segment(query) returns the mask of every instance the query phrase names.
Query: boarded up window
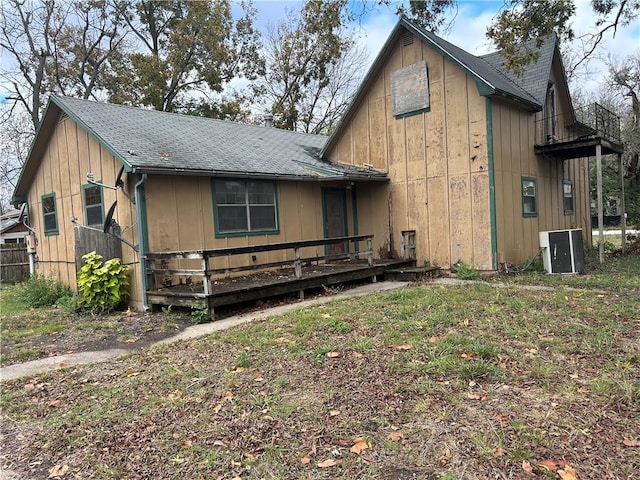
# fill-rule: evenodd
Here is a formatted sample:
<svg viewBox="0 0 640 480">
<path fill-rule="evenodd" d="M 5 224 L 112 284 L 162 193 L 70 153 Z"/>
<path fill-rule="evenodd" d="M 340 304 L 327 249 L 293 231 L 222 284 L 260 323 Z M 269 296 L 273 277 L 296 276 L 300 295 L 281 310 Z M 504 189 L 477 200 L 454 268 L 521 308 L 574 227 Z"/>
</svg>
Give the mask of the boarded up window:
<svg viewBox="0 0 640 480">
<path fill-rule="evenodd" d="M 238 234 L 276 232 L 278 228 L 277 221 L 276 187 L 274 182 L 263 181 L 215 180 L 214 189 L 216 230 L 216 234 Z"/>
<path fill-rule="evenodd" d="M 392 106 L 394 116 L 401 117 L 419 113 L 429 109 L 429 91 L 427 66 L 425 61 L 420 61 L 414 64 L 392 72 L 391 77 Z"/>
</svg>

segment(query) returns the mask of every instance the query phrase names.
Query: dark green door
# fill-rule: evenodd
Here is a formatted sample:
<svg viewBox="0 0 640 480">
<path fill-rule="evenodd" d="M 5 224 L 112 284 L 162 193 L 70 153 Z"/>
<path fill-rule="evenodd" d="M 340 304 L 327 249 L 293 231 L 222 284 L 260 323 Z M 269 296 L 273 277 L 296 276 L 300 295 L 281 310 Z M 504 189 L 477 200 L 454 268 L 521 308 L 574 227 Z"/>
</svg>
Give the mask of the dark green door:
<svg viewBox="0 0 640 480">
<path fill-rule="evenodd" d="M 333 188 L 322 188 L 323 212 L 324 238 L 343 237 L 348 235 L 347 222 L 347 216 L 346 193 L 345 189 Z M 325 248 L 325 254 L 329 256 L 334 256 L 343 254 L 348 252 L 348 243 L 331 244 Z"/>
</svg>

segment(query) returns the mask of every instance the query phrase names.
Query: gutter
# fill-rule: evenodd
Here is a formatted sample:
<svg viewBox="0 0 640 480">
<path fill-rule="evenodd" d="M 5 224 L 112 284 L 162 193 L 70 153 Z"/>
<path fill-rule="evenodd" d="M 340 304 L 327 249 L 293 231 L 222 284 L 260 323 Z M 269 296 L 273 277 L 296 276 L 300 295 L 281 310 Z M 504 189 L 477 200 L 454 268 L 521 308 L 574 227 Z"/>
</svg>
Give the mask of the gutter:
<svg viewBox="0 0 640 480">
<path fill-rule="evenodd" d="M 142 174 L 139 181 L 135 185 L 134 189 L 137 221 L 138 239 L 137 249 L 140 266 L 140 282 L 142 302 L 142 307 L 145 312 L 149 310 L 147 299 L 147 279 L 145 238 L 146 230 L 146 221 L 142 219 L 144 214 L 146 220 L 146 212 L 143 212 L 142 189 L 147 178 L 147 174 Z"/>
</svg>

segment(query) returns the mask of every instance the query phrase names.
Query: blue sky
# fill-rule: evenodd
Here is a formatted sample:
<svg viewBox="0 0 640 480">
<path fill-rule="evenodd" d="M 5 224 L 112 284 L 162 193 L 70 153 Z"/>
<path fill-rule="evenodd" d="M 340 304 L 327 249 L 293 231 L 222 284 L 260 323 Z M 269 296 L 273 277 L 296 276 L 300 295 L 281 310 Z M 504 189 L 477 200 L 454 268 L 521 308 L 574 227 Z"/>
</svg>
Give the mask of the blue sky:
<svg viewBox="0 0 640 480">
<path fill-rule="evenodd" d="M 452 27 L 448 32 L 441 33 L 442 37 L 473 54 L 479 55 L 496 50 L 485 36 L 488 26 L 504 4 L 504 1 L 476 0 L 459 0 L 457 14 Z M 619 30 L 614 38 L 609 34 L 587 66 L 587 73 L 573 82 L 573 87 L 595 95 L 601 87 L 607 71 L 603 60 L 609 55 L 620 58 L 640 50 L 640 21 Z M 378 6 L 357 24 L 352 25 L 359 30 L 362 44 L 367 48 L 371 62 L 373 61 L 397 21 L 395 14 L 395 6 L 393 1 L 391 7 Z M 264 31 L 269 22 L 274 23 L 284 17 L 284 13 L 287 8 L 300 8 L 302 1 L 254 0 L 254 6 L 258 9 L 257 26 Z M 595 19 L 588 0 L 576 0 L 577 13 L 573 20 L 573 27 L 577 37 L 594 32 Z M 578 39 L 568 46 L 573 50 L 579 49 L 582 42 Z M 370 6 L 378 2 L 368 2 Z M 362 0 L 352 0 L 357 3 Z"/>
</svg>

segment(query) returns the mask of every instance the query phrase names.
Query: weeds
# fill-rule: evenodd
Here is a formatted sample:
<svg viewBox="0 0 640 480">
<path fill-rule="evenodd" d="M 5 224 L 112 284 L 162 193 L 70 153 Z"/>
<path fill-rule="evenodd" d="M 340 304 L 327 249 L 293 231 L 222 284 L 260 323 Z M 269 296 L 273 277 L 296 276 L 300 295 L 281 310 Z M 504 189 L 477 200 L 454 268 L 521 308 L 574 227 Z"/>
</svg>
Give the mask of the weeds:
<svg viewBox="0 0 640 480">
<path fill-rule="evenodd" d="M 74 295 L 70 287 L 55 278 L 36 275 L 31 278 L 19 286 L 16 299 L 28 307 L 39 307 L 52 306 L 59 302 L 66 302 L 66 298 L 72 298 Z"/>
</svg>

